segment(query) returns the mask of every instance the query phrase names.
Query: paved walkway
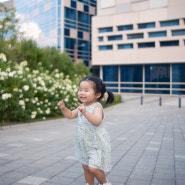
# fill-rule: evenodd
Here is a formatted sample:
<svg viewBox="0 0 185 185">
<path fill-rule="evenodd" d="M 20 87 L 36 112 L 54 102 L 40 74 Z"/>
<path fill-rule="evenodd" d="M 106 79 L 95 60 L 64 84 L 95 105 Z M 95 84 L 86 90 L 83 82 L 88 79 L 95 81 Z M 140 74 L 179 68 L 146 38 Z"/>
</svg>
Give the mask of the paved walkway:
<svg viewBox="0 0 185 185">
<path fill-rule="evenodd" d="M 159 97 L 150 96 L 143 99 L 143 105 L 141 105 L 140 97 L 125 96 L 124 103 L 105 109 L 106 116 L 105 121 L 112 139 L 112 162 L 113 168 L 107 175 L 113 185 L 185 185 L 185 97 L 181 101 L 181 108 L 178 107 L 178 97 L 166 97 L 162 99 L 162 105 L 159 107 Z M 73 142 L 76 120 L 65 119 L 60 119 L 41 122 L 4 127 L 0 132 L 0 185 L 84 185 L 85 183 L 80 163 L 75 160 L 74 153 L 74 147 Z"/>
</svg>

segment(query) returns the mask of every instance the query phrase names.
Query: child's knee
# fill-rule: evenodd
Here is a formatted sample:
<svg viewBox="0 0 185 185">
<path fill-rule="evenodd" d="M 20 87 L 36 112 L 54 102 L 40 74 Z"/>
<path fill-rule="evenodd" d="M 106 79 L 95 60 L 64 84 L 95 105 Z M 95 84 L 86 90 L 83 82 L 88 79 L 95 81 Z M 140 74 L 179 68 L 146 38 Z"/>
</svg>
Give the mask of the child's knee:
<svg viewBox="0 0 185 185">
<path fill-rule="evenodd" d="M 96 174 L 98 170 L 97 168 L 92 167 L 88 167 L 88 168 L 91 173 Z"/>
</svg>

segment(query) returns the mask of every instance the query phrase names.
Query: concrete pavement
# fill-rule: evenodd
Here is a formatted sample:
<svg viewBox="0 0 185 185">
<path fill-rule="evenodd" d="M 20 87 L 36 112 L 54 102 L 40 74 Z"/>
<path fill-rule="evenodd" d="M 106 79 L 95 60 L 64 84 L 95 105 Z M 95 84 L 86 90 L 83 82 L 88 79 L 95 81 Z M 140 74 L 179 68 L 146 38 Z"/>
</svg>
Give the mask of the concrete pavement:
<svg viewBox="0 0 185 185">
<path fill-rule="evenodd" d="M 167 97 L 162 98 L 162 105 L 159 107 L 159 97 L 155 96 L 150 96 L 144 97 L 142 106 L 140 96 L 134 96 L 124 95 L 124 103 L 105 109 L 105 124 L 111 136 L 112 148 L 112 162 L 113 168 L 107 175 L 113 185 L 185 185 L 185 97 L 181 98 L 181 109 L 179 105 L 178 97 Z M 84 185 L 85 183 L 80 163 L 74 159 L 74 146 L 73 142 L 76 120 L 69 120 L 64 118 L 54 120 L 4 127 L 0 131 L 0 185 Z"/>
</svg>

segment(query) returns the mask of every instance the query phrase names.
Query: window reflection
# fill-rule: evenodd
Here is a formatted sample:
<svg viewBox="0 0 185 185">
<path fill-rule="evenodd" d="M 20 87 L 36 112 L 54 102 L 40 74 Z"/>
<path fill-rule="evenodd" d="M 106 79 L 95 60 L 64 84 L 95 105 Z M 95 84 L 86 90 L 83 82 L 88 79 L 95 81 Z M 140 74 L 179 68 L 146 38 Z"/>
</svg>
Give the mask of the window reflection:
<svg viewBox="0 0 185 185">
<path fill-rule="evenodd" d="M 170 65 L 168 64 L 165 65 L 161 64 L 157 65 L 157 64 L 155 65 L 146 65 L 145 68 L 145 81 L 148 82 L 170 82 Z"/>
</svg>

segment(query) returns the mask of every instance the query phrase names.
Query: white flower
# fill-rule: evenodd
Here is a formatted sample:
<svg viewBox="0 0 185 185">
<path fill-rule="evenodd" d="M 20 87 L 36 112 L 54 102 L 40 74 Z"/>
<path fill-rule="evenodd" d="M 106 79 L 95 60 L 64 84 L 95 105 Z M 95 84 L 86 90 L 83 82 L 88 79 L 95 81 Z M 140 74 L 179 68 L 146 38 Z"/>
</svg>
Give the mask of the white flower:
<svg viewBox="0 0 185 185">
<path fill-rule="evenodd" d="M 28 91 L 29 90 L 29 86 L 28 85 L 24 85 L 23 87 L 24 91 Z"/>
<path fill-rule="evenodd" d="M 69 98 L 67 97 L 63 100 L 66 102 L 70 101 L 69 100 Z"/>
<path fill-rule="evenodd" d="M 29 72 L 31 70 L 27 67 L 26 66 L 25 71 Z"/>
<path fill-rule="evenodd" d="M 22 75 L 23 74 L 23 70 L 19 70 L 17 73 L 20 75 Z"/>
<path fill-rule="evenodd" d="M 9 93 L 5 93 L 3 94 L 2 95 L 2 99 L 5 100 L 11 98 L 13 96 Z"/>
<path fill-rule="evenodd" d="M 50 114 L 50 109 L 49 108 L 45 111 L 47 113 L 45 114 Z"/>
<path fill-rule="evenodd" d="M 20 100 L 19 103 L 19 105 L 24 106 L 25 106 L 25 104 L 24 100 Z"/>
<path fill-rule="evenodd" d="M 23 110 L 25 110 L 25 106 L 21 106 Z"/>
<path fill-rule="evenodd" d="M 23 94 L 21 92 L 19 95 L 19 98 L 23 98 Z"/>
<path fill-rule="evenodd" d="M 31 118 L 34 119 L 36 117 L 37 113 L 38 112 L 34 111 L 31 113 Z"/>
<path fill-rule="evenodd" d="M 3 60 L 1 61 L 6 62 L 7 60 L 5 54 L 1 53 L 0 54 L 0 60 Z"/>
<path fill-rule="evenodd" d="M 14 77 L 14 76 L 16 72 L 14 71 L 13 71 L 9 73 L 9 77 Z"/>
<path fill-rule="evenodd" d="M 58 74 L 59 73 L 55 74 L 55 78 L 59 78 L 61 76 Z"/>
<path fill-rule="evenodd" d="M 18 88 L 14 88 L 13 91 L 16 92 L 18 91 Z"/>
<path fill-rule="evenodd" d="M 7 73 L 8 71 L 8 74 L 11 70 L 9 66 L 6 70 Z"/>
<path fill-rule="evenodd" d="M 27 61 L 22 61 L 20 64 L 20 66 L 24 67 L 28 65 Z"/>
<path fill-rule="evenodd" d="M 29 99 L 27 98 L 24 100 L 27 102 L 29 102 Z"/>
</svg>

